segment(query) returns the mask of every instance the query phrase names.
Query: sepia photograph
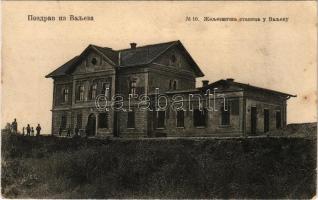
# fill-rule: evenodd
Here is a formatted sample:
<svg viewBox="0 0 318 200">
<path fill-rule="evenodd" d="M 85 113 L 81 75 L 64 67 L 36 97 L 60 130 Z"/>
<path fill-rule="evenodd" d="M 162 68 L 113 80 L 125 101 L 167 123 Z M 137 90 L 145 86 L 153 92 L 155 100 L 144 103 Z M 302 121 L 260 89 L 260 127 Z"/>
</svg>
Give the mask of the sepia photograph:
<svg viewBox="0 0 318 200">
<path fill-rule="evenodd" d="M 2 1 L 1 54 L 1 198 L 8 199 L 315 199 L 317 186 L 317 6 L 315 1 Z"/>
</svg>

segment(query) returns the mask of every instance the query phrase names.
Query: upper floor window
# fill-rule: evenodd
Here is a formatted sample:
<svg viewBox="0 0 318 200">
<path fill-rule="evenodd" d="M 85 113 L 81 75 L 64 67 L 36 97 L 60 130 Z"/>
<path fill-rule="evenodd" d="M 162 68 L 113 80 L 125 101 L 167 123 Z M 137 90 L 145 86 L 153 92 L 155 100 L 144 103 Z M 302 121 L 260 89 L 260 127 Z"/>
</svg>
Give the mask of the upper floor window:
<svg viewBox="0 0 318 200">
<path fill-rule="evenodd" d="M 170 89 L 175 90 L 177 89 L 177 81 L 175 80 L 170 80 L 169 83 L 169 89 L 172 90 Z"/>
<path fill-rule="evenodd" d="M 80 86 L 79 87 L 79 99 L 80 101 L 84 101 L 84 86 L 82 85 Z"/>
<path fill-rule="evenodd" d="M 110 96 L 110 84 L 108 83 L 103 83 L 102 85 L 102 89 L 101 94 L 103 94 L 107 97 L 109 98 Z"/>
<path fill-rule="evenodd" d="M 177 89 L 177 81 L 175 79 L 173 82 L 172 88 L 173 87 L 172 89 L 175 90 Z"/>
<path fill-rule="evenodd" d="M 193 118 L 194 126 L 197 127 L 204 127 L 206 126 L 207 112 L 205 109 L 194 109 L 193 114 Z"/>
<path fill-rule="evenodd" d="M 91 87 L 90 92 L 90 97 L 91 99 L 95 99 L 96 98 L 97 84 L 93 84 Z"/>
<path fill-rule="evenodd" d="M 63 102 L 68 102 L 69 92 L 68 88 L 64 88 L 66 89 L 63 89 Z"/>
<path fill-rule="evenodd" d="M 130 92 L 129 90 L 130 94 L 134 95 L 135 93 L 136 95 L 136 80 L 132 80 L 131 82 L 130 80 Z"/>
</svg>

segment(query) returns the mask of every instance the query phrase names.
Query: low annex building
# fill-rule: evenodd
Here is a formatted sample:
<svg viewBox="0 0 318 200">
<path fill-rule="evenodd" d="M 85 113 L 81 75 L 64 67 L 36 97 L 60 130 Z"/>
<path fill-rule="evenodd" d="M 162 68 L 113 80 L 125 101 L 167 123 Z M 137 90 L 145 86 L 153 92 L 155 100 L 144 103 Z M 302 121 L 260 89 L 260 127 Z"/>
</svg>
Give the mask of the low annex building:
<svg viewBox="0 0 318 200">
<path fill-rule="evenodd" d="M 278 129 L 286 126 L 287 108 L 287 100 L 295 95 L 280 92 L 236 82 L 232 79 L 224 79 L 211 83 L 207 81 L 202 81 L 202 87 L 196 88 L 196 78 L 205 76 L 199 67 L 180 41 L 162 43 L 138 47 L 136 43 L 131 43 L 131 48 L 120 50 L 114 50 L 110 48 L 93 45 L 89 45 L 80 55 L 76 56 L 45 77 L 54 79 L 52 115 L 52 135 L 66 135 L 69 129 L 73 135 L 75 128 L 79 129 L 81 135 L 100 137 L 107 137 L 111 136 L 124 137 L 192 136 L 233 136 L 260 135 L 272 130 Z M 102 109 L 98 105 L 101 96 L 109 100 Z M 121 110 L 111 109 L 112 105 L 120 104 Z M 119 103 L 115 97 L 115 94 L 121 96 Z"/>
</svg>

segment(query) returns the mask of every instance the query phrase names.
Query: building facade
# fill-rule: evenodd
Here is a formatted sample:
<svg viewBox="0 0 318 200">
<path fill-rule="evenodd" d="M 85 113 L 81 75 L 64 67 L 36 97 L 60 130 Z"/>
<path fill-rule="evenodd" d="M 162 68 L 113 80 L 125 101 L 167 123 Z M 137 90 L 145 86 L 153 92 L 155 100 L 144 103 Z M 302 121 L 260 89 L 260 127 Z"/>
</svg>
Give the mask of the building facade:
<svg viewBox="0 0 318 200">
<path fill-rule="evenodd" d="M 114 50 L 110 48 L 90 45 L 79 55 L 70 60 L 46 76 L 54 80 L 52 115 L 52 135 L 66 135 L 68 130 L 73 134 L 75 129 L 79 129 L 80 135 L 99 137 L 125 137 L 198 136 L 235 136 L 258 135 L 286 126 L 287 106 L 287 100 L 293 95 L 236 82 L 232 79 L 219 80 L 210 84 L 206 81 L 202 82 L 202 87 L 196 88 L 196 78 L 205 76 L 199 67 L 180 41 L 169 42 L 138 47 L 136 43 L 131 43 L 130 49 Z"/>
</svg>

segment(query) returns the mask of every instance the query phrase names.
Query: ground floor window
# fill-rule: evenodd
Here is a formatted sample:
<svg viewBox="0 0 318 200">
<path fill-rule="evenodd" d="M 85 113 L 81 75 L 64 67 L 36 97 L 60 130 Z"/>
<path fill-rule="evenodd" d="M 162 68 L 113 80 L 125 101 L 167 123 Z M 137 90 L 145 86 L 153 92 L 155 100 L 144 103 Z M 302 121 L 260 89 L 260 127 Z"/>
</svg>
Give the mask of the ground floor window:
<svg viewBox="0 0 318 200">
<path fill-rule="evenodd" d="M 225 108 L 227 107 L 222 107 L 221 110 L 221 125 L 230 125 L 230 114 L 229 107 Z"/>
<path fill-rule="evenodd" d="M 281 112 L 280 111 L 276 111 L 276 127 L 277 129 L 281 128 Z"/>
<path fill-rule="evenodd" d="M 183 110 L 179 110 L 178 112 L 177 110 L 177 127 L 184 127 L 184 111 Z"/>
<path fill-rule="evenodd" d="M 193 114 L 193 118 L 194 126 L 197 127 L 205 127 L 206 125 L 207 111 L 205 109 L 199 110 L 201 109 L 194 109 Z"/>
<path fill-rule="evenodd" d="M 165 111 L 158 111 L 157 114 L 157 128 L 164 128 L 165 126 Z"/>
<path fill-rule="evenodd" d="M 108 125 L 108 114 L 107 112 L 105 113 L 99 113 L 98 118 L 98 128 L 109 128 Z"/>
<path fill-rule="evenodd" d="M 82 114 L 80 113 L 78 114 L 77 115 L 77 128 L 80 129 L 82 128 Z"/>
<path fill-rule="evenodd" d="M 61 129 L 66 129 L 67 122 L 67 118 L 66 114 L 63 114 L 61 118 Z"/>
<path fill-rule="evenodd" d="M 129 113 L 128 111 L 127 122 L 127 128 L 135 128 L 135 112 L 134 111 L 130 111 Z"/>
</svg>

